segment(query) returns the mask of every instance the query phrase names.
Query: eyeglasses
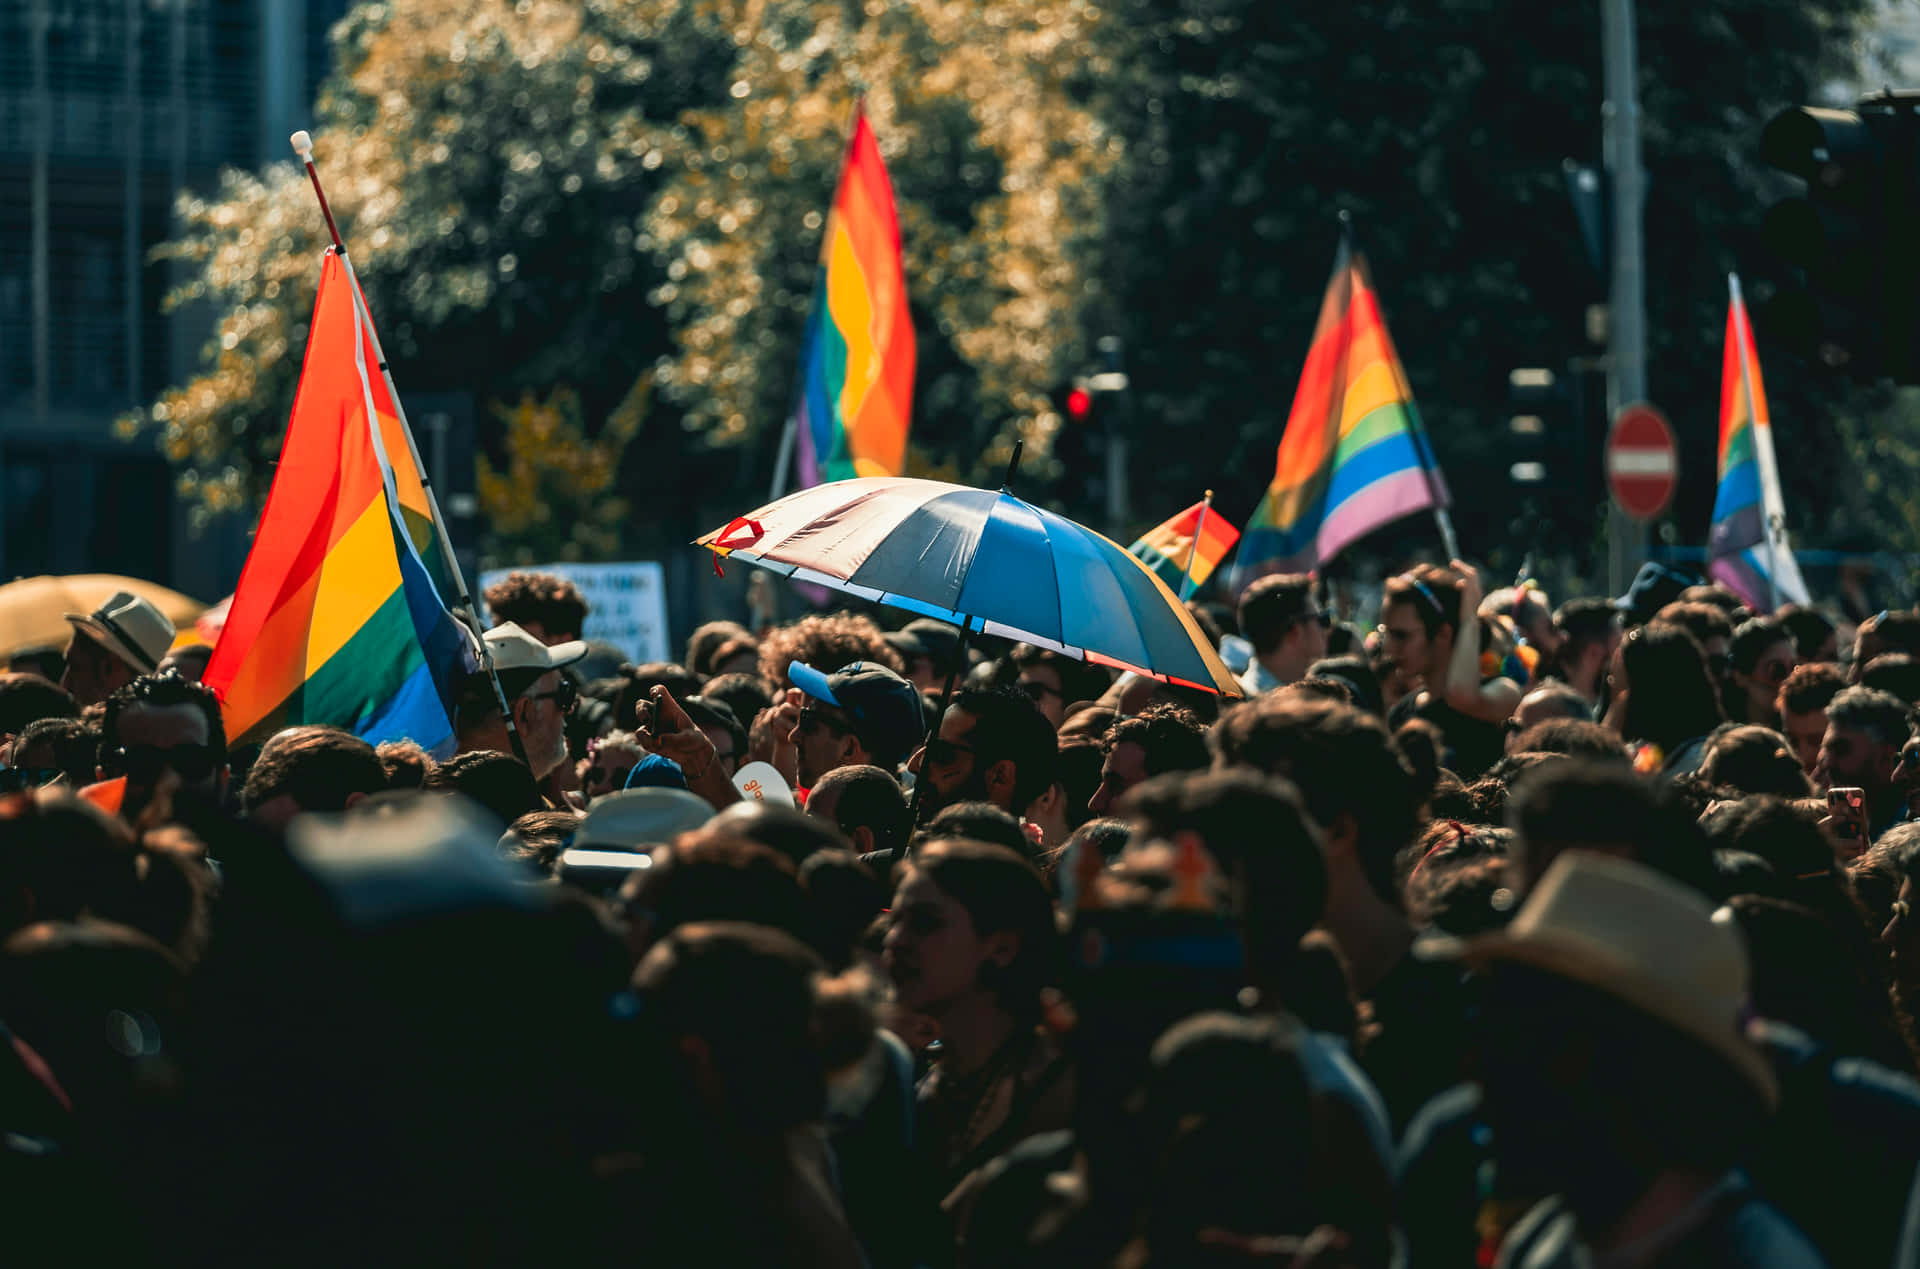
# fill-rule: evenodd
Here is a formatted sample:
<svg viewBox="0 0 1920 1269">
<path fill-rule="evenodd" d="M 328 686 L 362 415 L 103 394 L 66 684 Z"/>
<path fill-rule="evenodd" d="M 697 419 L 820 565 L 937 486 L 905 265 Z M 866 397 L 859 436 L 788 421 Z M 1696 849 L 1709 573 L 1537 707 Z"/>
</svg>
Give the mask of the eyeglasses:
<svg viewBox="0 0 1920 1269">
<path fill-rule="evenodd" d="M 962 754 L 971 755 L 977 751 L 971 746 L 937 737 L 925 742 L 925 762 L 931 765 L 946 766 L 956 763 Z"/>
<path fill-rule="evenodd" d="M 546 700 L 550 699 L 554 701 L 557 709 L 563 714 L 570 713 L 578 702 L 578 692 L 570 680 L 562 678 L 559 685 L 555 690 L 545 693 L 528 693 L 522 698 L 531 701 Z"/>
<path fill-rule="evenodd" d="M 123 746 L 103 752 L 103 765 L 111 772 L 124 775 L 134 782 L 143 784 L 157 780 L 164 770 L 171 769 L 186 783 L 196 783 L 211 777 L 221 762 L 221 755 L 210 744 L 193 744 L 169 747 L 146 745 Z"/>
<path fill-rule="evenodd" d="M 60 767 L 14 767 L 0 766 L 0 794 L 40 788 L 59 778 L 63 774 Z"/>
<path fill-rule="evenodd" d="M 823 728 L 831 731 L 836 735 L 845 735 L 852 731 L 851 725 L 844 720 L 811 707 L 805 707 L 800 710 L 795 730 L 796 735 L 804 733 L 808 734 Z"/>
<path fill-rule="evenodd" d="M 1064 694 L 1061 690 L 1038 680 L 1026 679 L 1017 680 L 1016 685 L 1018 689 L 1037 701 L 1049 695 L 1064 699 Z"/>
</svg>

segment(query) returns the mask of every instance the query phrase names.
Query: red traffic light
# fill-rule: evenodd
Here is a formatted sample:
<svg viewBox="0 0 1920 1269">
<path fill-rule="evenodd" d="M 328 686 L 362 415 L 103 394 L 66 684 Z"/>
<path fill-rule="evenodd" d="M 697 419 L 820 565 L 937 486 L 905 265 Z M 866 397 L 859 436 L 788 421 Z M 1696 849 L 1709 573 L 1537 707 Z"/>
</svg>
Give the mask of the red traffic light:
<svg viewBox="0 0 1920 1269">
<path fill-rule="evenodd" d="M 1075 386 L 1067 394 L 1065 403 L 1068 416 L 1072 422 L 1079 423 L 1087 421 L 1092 415 L 1094 403 L 1092 393 L 1084 387 Z"/>
</svg>

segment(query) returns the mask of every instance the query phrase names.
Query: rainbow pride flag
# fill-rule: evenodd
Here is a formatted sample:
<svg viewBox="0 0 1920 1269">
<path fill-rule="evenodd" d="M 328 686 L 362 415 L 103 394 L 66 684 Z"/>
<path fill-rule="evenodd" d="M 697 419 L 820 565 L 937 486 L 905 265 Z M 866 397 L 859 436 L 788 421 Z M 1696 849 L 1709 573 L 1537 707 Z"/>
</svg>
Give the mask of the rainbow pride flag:
<svg viewBox="0 0 1920 1269">
<path fill-rule="evenodd" d="M 410 738 L 434 753 L 449 752 L 453 743 L 453 693 L 475 666 L 473 643 L 443 604 L 421 547 L 436 540 L 428 498 L 385 378 L 368 373 L 373 337 L 351 271 L 331 249 L 326 255 L 294 405 L 266 506 L 204 680 L 220 697 L 227 734 L 235 744 L 259 742 L 286 726 L 309 723 L 337 725 L 371 742 Z"/>
<path fill-rule="evenodd" d="M 1387 331 L 1363 258 L 1343 237 L 1277 456 L 1274 477 L 1245 531 L 1235 572 L 1237 586 L 1264 572 L 1305 572 L 1330 559 L 1347 545 L 1384 524 L 1417 511 L 1448 506 L 1449 496 L 1423 431 L 1407 380 Z"/>
<path fill-rule="evenodd" d="M 814 298 L 803 342 L 795 416 L 802 487 L 857 476 L 900 475 L 905 463 L 917 349 L 902 265 L 899 228 L 890 182 L 871 128 L 862 111 L 857 116 L 835 197 L 828 213 Z"/>
<path fill-rule="evenodd" d="M 1737 275 L 1729 275 L 1730 302 L 1724 349 L 1718 456 L 1718 485 L 1709 540 L 1709 574 L 1735 591 L 1756 612 L 1767 613 L 1787 602 L 1806 604 L 1812 602 L 1789 543 L 1763 381 Z"/>
<path fill-rule="evenodd" d="M 1204 499 L 1179 513 L 1137 539 L 1127 550 L 1154 571 L 1172 592 L 1184 599 L 1209 578 L 1240 537 L 1239 532 Z"/>
</svg>

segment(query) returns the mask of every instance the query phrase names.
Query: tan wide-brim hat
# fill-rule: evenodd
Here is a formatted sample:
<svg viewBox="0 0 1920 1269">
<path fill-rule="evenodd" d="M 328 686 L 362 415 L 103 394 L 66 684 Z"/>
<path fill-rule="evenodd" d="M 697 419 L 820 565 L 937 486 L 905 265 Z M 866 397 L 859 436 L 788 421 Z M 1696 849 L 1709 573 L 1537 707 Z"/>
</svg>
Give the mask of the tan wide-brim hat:
<svg viewBox="0 0 1920 1269">
<path fill-rule="evenodd" d="M 1711 1049 L 1759 1091 L 1769 1106 L 1777 1102 L 1778 1084 L 1770 1062 L 1745 1034 L 1744 1020 L 1749 988 L 1749 968 L 1744 943 L 1729 914 L 1718 913 L 1697 893 L 1639 864 L 1590 851 L 1570 850 L 1561 853 L 1505 929 L 1464 940 L 1430 939 L 1420 944 L 1423 956 L 1460 959 L 1477 967 L 1496 962 L 1519 963 L 1606 993 Z"/>
<path fill-rule="evenodd" d="M 68 622 L 142 674 L 153 673 L 169 651 L 176 635 L 176 627 L 152 602 L 129 592 L 116 593 L 90 615 L 66 614 Z"/>
<path fill-rule="evenodd" d="M 588 643 L 578 640 L 548 646 L 514 622 L 506 622 L 487 631 L 484 637 L 496 672 L 533 669 L 544 671 L 561 668 L 582 660 L 589 653 Z"/>
</svg>

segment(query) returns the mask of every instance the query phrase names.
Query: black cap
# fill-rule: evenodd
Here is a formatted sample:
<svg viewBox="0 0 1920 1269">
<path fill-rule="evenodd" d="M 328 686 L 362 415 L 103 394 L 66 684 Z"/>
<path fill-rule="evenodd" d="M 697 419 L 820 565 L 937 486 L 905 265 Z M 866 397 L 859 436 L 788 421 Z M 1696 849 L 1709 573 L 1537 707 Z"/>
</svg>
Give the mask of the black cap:
<svg viewBox="0 0 1920 1269">
<path fill-rule="evenodd" d="M 919 692 L 912 683 L 890 669 L 874 663 L 854 662 L 829 675 L 796 661 L 789 664 L 788 679 L 806 695 L 841 709 L 850 719 L 861 742 L 883 767 L 895 765 L 911 753 L 925 735 L 925 715 Z"/>
</svg>

